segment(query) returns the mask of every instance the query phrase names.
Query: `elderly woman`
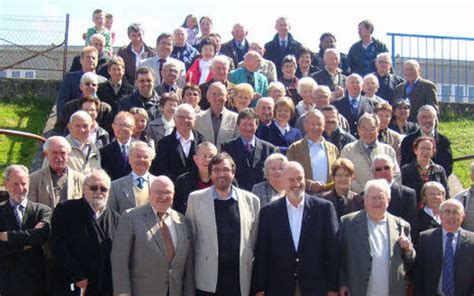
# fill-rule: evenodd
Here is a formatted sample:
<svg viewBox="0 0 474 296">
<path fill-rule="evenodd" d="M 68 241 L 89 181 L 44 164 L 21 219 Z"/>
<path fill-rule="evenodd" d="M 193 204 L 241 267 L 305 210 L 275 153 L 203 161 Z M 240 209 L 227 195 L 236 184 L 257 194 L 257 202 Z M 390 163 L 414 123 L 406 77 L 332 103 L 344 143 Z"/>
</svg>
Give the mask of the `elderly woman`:
<svg viewBox="0 0 474 296">
<path fill-rule="evenodd" d="M 296 104 L 296 113 L 295 117 L 298 118 L 300 117 L 308 111 L 315 108 L 314 93 L 318 85 L 312 78 L 308 77 L 304 77 L 298 81 L 297 89 L 299 94 L 302 99 L 299 103 Z"/>
<path fill-rule="evenodd" d="M 418 127 L 416 123 L 408 121 L 408 118 L 410 114 L 410 110 L 411 106 L 409 99 L 400 98 L 394 101 L 393 108 L 393 116 L 392 121 L 388 127 L 404 136 L 417 131 Z"/>
<path fill-rule="evenodd" d="M 207 38 L 200 41 L 199 48 L 200 58 L 197 58 L 186 73 L 186 81 L 196 85 L 202 84 L 212 79 L 212 73 L 210 70 L 212 59 L 216 53 L 216 46 L 214 40 Z"/>
<path fill-rule="evenodd" d="M 375 94 L 378 91 L 379 87 L 379 82 L 377 78 L 374 74 L 368 74 L 364 76 L 363 81 L 363 86 L 362 86 L 365 97 L 366 97 L 371 101 L 375 103 L 377 103 L 388 102 Z"/>
<path fill-rule="evenodd" d="M 268 137 L 262 139 L 269 142 L 278 147 L 281 153 L 286 154 L 289 146 L 293 143 L 301 139 L 302 137 L 301 131 L 298 129 L 290 126 L 289 122 L 294 115 L 295 109 L 293 102 L 290 98 L 284 97 L 277 100 L 274 106 L 274 120 L 269 127 L 268 133 Z"/>
<path fill-rule="evenodd" d="M 240 83 L 236 85 L 235 85 L 233 89 L 233 97 L 231 105 L 231 110 L 237 113 L 239 113 L 243 110 L 251 105 L 253 97 L 254 97 L 254 91 L 253 86 L 247 83 Z"/>
<path fill-rule="evenodd" d="M 417 193 L 417 199 L 419 207 L 421 207 L 421 190 L 424 184 L 430 181 L 436 181 L 442 184 L 446 190 L 446 196 L 449 196 L 449 192 L 447 178 L 443 167 L 433 162 L 432 158 L 436 150 L 436 143 L 435 139 L 431 137 L 422 136 L 414 140 L 413 147 L 416 157 L 416 159 L 410 163 L 403 166 L 401 170 L 402 180 L 402 184 L 414 189 Z"/>
<path fill-rule="evenodd" d="M 98 111 L 100 107 L 100 101 L 98 98 L 90 96 L 85 96 L 80 99 L 81 105 L 81 110 L 85 111 L 91 116 L 93 123 L 92 127 L 91 127 L 89 136 L 90 142 L 95 144 L 98 149 L 108 144 L 110 140 L 109 134 L 104 128 L 100 127 L 96 120 L 97 118 Z"/>
<path fill-rule="evenodd" d="M 262 206 L 281 197 L 285 196 L 285 192 L 283 188 L 281 178 L 283 165 L 288 162 L 287 157 L 279 153 L 275 153 L 268 156 L 264 163 L 264 175 L 266 179 L 265 181 L 258 183 L 254 185 L 252 191 L 260 200 L 260 206 Z"/>
<path fill-rule="evenodd" d="M 299 78 L 307 77 L 318 70 L 315 66 L 311 64 L 314 56 L 313 52 L 308 48 L 306 47 L 302 47 L 297 51 L 295 56 L 297 61 L 298 67 L 296 73 L 296 77 Z"/>
<path fill-rule="evenodd" d="M 390 145 L 396 152 L 398 164 L 401 160 L 401 148 L 402 136 L 398 133 L 392 130 L 388 126 L 392 116 L 392 108 L 390 104 L 384 102 L 376 105 L 375 109 L 375 113 L 379 119 L 380 124 L 379 127 L 379 131 L 378 140 L 383 143 Z"/>
<path fill-rule="evenodd" d="M 174 120 L 174 116 L 176 109 L 180 103 L 180 100 L 177 94 L 173 93 L 165 93 L 161 95 L 159 103 L 161 114 L 159 117 L 149 123 L 149 124 L 145 130 L 145 135 L 154 141 L 156 148 L 159 141 L 164 137 L 170 134 L 173 130 L 175 126 Z"/>
<path fill-rule="evenodd" d="M 155 148 L 154 145 L 154 141 L 148 137 L 145 133 L 145 130 L 148 124 L 149 117 L 148 114 L 144 108 L 134 107 L 132 108 L 131 108 L 129 112 L 134 116 L 135 122 L 135 126 L 133 130 L 132 139 L 132 140 L 137 141 L 142 141 L 148 144 L 150 147 Z"/>
<path fill-rule="evenodd" d="M 331 175 L 334 182 L 334 188 L 330 191 L 321 195 L 321 197 L 332 202 L 336 210 L 337 216 L 339 219 L 344 215 L 364 209 L 364 204 L 363 197 L 350 190 L 350 187 L 355 175 L 355 171 L 354 164 L 349 159 L 343 158 L 338 158 L 333 164 L 331 168 Z"/>
<path fill-rule="evenodd" d="M 423 185 L 421 191 L 422 201 L 423 207 L 418 210 L 418 219 L 416 227 L 417 233 L 434 228 L 441 227 L 440 212 L 440 204 L 446 200 L 446 192 L 445 188 L 441 183 L 434 181 L 429 181 Z"/>
<path fill-rule="evenodd" d="M 294 55 L 288 55 L 283 58 L 282 63 L 282 70 L 283 76 L 278 80 L 285 86 L 286 96 L 290 97 L 293 101 L 295 105 L 302 99 L 297 91 L 298 78 L 296 77 L 297 63 L 296 59 Z"/>
<path fill-rule="evenodd" d="M 202 97 L 201 91 L 199 87 L 199 86 L 192 84 L 187 83 L 184 87 L 182 91 L 182 102 L 191 105 L 195 109 L 195 113 L 197 114 L 201 112 L 201 107 L 200 109 L 199 103 Z"/>
<path fill-rule="evenodd" d="M 270 83 L 267 89 L 268 95 L 270 97 L 274 99 L 275 102 L 277 99 L 282 97 L 285 96 L 285 86 L 280 82 L 274 81 Z"/>
</svg>

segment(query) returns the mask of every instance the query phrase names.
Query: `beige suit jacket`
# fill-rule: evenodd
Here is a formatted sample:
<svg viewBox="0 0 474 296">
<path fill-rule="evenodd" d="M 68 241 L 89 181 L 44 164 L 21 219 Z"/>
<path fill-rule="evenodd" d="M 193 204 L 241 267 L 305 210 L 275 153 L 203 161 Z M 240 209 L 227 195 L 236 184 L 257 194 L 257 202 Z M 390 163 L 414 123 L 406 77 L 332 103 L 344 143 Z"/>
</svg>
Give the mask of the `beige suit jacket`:
<svg viewBox="0 0 474 296">
<path fill-rule="evenodd" d="M 134 183 L 133 185 L 132 175 L 131 173 L 114 181 L 111 184 L 111 189 L 110 194 L 108 200 L 108 207 L 114 210 L 122 215 L 126 210 L 136 207 L 136 201 L 135 194 L 133 189 Z M 149 180 L 147 183 L 149 187 L 156 177 L 156 176 L 149 174 Z"/>
<path fill-rule="evenodd" d="M 47 166 L 30 174 L 30 178 L 28 198 L 31 201 L 43 204 L 48 206 L 53 210 L 59 201 L 59 197 L 55 200 L 51 170 L 49 166 Z M 82 174 L 68 167 L 67 172 L 67 199 L 80 199 L 82 196 L 82 188 L 84 177 Z"/>
<path fill-rule="evenodd" d="M 213 187 L 192 192 L 189 197 L 186 215 L 189 218 L 193 232 L 194 246 L 195 281 L 197 289 L 213 293 L 216 291 L 218 274 L 218 246 L 217 229 L 215 215 L 213 195 L 212 193 Z M 240 238 L 240 286 L 242 295 L 249 295 L 250 289 L 254 253 L 258 224 L 258 217 L 260 206 L 259 199 L 252 193 L 236 188 L 240 220 L 241 233 Z"/>
<path fill-rule="evenodd" d="M 211 110 L 210 108 L 196 115 L 196 119 L 195 130 L 202 134 L 204 141 L 208 141 L 215 144 L 219 151 L 223 142 L 224 143 L 239 136 L 239 132 L 237 128 L 237 120 L 238 114 L 229 110 L 224 108 L 222 115 L 222 120 L 216 142 L 215 137 L 211 116 Z"/>
<path fill-rule="evenodd" d="M 115 294 L 125 294 L 143 296 L 165 296 L 169 295 L 184 296 L 194 296 L 192 256 L 192 234 L 189 222 L 183 215 L 173 210 L 169 211 L 176 233 L 176 240 L 175 256 L 169 264 L 166 257 L 167 252 L 165 242 L 161 234 L 158 217 L 151 206 L 147 205 L 127 211 L 122 217 L 115 235 L 111 254 L 113 287 Z"/>
<path fill-rule="evenodd" d="M 372 161 L 376 155 L 384 154 L 390 157 L 395 165 L 394 172 L 394 181 L 401 184 L 401 176 L 400 169 L 398 164 L 395 150 L 390 145 L 381 143 L 377 141 L 374 148 L 369 156 L 367 153 L 365 148 L 360 140 L 347 144 L 342 151 L 340 157 L 349 159 L 354 163 L 355 169 L 355 178 L 351 185 L 351 190 L 357 193 L 361 193 L 364 189 L 366 182 L 374 178 L 371 167 L 372 165 Z"/>
<path fill-rule="evenodd" d="M 69 134 L 66 138 L 70 144 L 72 149 L 69 155 L 68 166 L 76 171 L 85 174 L 90 173 L 93 169 L 97 169 L 101 168 L 101 159 L 100 152 L 94 144 L 91 144 L 91 149 L 88 156 L 85 156 L 82 151 Z"/>
<path fill-rule="evenodd" d="M 306 178 L 306 189 L 309 193 L 313 193 L 309 189 L 313 181 L 312 165 L 311 162 L 310 155 L 307 138 L 306 137 L 292 144 L 289 148 L 287 152 L 287 156 L 288 160 L 293 161 L 297 161 L 303 166 Z M 328 160 L 328 173 L 327 171 L 328 179 L 327 184 L 331 183 L 332 179 L 331 174 L 331 166 L 339 156 L 339 151 L 336 146 L 329 142 L 323 139 L 323 143 L 326 151 L 326 155 Z"/>
</svg>

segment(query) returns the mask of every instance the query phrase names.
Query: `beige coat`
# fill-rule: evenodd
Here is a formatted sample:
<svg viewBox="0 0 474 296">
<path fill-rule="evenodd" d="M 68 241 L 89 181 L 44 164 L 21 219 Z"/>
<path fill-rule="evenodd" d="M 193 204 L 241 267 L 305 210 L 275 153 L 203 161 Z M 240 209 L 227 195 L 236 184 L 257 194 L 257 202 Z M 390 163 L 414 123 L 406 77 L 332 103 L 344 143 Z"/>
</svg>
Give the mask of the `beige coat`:
<svg viewBox="0 0 474 296">
<path fill-rule="evenodd" d="M 197 113 L 196 119 L 195 130 L 202 134 L 204 141 L 208 141 L 215 144 L 219 151 L 222 144 L 226 142 L 239 136 L 239 132 L 237 128 L 237 120 L 238 114 L 229 110 L 224 108 L 222 116 L 222 120 L 221 124 L 217 138 L 216 142 L 213 128 L 211 116 L 211 109 L 209 109 L 198 114 Z"/>
<path fill-rule="evenodd" d="M 72 149 L 69 155 L 68 166 L 76 171 L 81 173 L 86 174 L 90 172 L 94 169 L 101 168 L 101 157 L 99 151 L 95 145 L 91 144 L 92 149 L 91 150 L 88 157 L 84 155 L 79 147 L 69 134 L 66 138 L 70 144 Z"/>
</svg>

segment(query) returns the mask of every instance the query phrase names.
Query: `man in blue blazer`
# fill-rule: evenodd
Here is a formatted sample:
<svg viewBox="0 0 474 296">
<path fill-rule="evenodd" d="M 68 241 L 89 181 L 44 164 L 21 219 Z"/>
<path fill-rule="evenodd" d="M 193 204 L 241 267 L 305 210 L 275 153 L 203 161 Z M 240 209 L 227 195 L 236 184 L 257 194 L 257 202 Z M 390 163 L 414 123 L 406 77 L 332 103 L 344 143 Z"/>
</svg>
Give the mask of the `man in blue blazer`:
<svg viewBox="0 0 474 296">
<path fill-rule="evenodd" d="M 262 74 L 258 72 L 262 61 L 262 58 L 260 54 L 254 51 L 249 51 L 244 55 L 243 68 L 239 68 L 231 72 L 229 76 L 229 81 L 235 84 L 244 83 L 249 83 L 253 88 L 255 92 L 254 99 L 267 96 L 268 81 L 266 77 Z M 252 104 L 253 107 L 256 104 Z"/>
<path fill-rule="evenodd" d="M 258 296 L 263 295 L 267 296 L 308 295 L 322 296 L 331 295 L 337 295 L 338 286 L 339 242 L 337 233 L 339 228 L 335 210 L 331 202 L 306 194 L 304 169 L 298 162 L 290 161 L 283 168 L 282 179 L 286 192 L 286 196 L 270 203 L 261 209 L 260 214 L 252 282 L 252 291 Z"/>
</svg>

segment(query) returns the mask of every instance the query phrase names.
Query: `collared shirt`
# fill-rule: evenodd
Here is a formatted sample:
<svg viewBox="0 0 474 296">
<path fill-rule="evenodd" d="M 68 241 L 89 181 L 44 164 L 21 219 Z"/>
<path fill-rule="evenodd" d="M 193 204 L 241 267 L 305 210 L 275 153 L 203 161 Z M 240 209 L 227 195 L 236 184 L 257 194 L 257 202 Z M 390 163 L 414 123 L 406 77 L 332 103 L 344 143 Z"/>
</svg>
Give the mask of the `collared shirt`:
<svg viewBox="0 0 474 296">
<path fill-rule="evenodd" d="M 83 143 L 76 139 L 72 137 L 71 138 L 78 148 L 81 150 L 82 154 L 88 158 L 87 156 L 88 156 L 92 147 L 91 148 L 90 143 Z"/>
<path fill-rule="evenodd" d="M 232 198 L 233 199 L 237 201 L 238 201 L 238 197 L 237 192 L 233 184 L 230 191 L 226 197 L 223 197 L 219 196 L 219 195 L 215 189 L 214 185 L 213 187 L 212 185 L 212 192 L 213 200 L 228 200 Z"/>
<path fill-rule="evenodd" d="M 119 145 L 121 152 L 122 150 L 122 146 L 125 145 L 127 157 L 128 157 L 131 143 L 132 142 L 132 138 L 130 137 L 126 143 L 121 143 L 117 138 L 117 141 Z"/>
<path fill-rule="evenodd" d="M 168 214 L 164 220 L 163 222 L 167 225 L 169 230 L 170 234 L 173 244 L 175 251 L 177 248 L 177 241 L 178 243 L 176 228 L 175 230 L 175 226 L 171 217 L 171 208 L 167 208 L 169 209 L 165 212 Z M 158 222 L 161 219 L 158 214 L 158 211 L 150 204 L 154 212 L 158 218 Z"/>
<path fill-rule="evenodd" d="M 289 223 L 295 250 L 298 250 L 299 243 L 301 232 L 303 215 L 304 211 L 304 207 L 305 195 L 303 195 L 303 197 L 296 207 L 294 207 L 288 199 L 288 197 L 286 197 L 287 212 L 288 214 Z"/>
<path fill-rule="evenodd" d="M 275 121 L 275 124 L 278 129 L 283 136 L 290 131 L 290 127 L 288 123 L 287 123 L 286 127 L 280 127 L 280 124 L 279 126 L 278 122 Z"/>
<path fill-rule="evenodd" d="M 224 109 L 220 112 L 221 113 L 215 114 L 211 109 L 211 118 L 212 126 L 214 133 L 214 141 L 217 142 L 218 135 L 220 128 L 222 122 Z"/>
<path fill-rule="evenodd" d="M 369 242 L 372 259 L 372 266 L 367 289 L 367 296 L 389 296 L 389 270 L 390 254 L 388 222 L 386 215 L 380 222 L 374 222 L 367 214 L 367 224 L 369 236 Z"/>
<path fill-rule="evenodd" d="M 167 136 L 171 134 L 175 126 L 175 123 L 173 117 L 172 119 L 168 121 L 163 115 L 162 118 L 162 119 L 165 131 L 165 136 Z"/>
<path fill-rule="evenodd" d="M 423 136 L 425 136 L 435 138 L 435 132 L 433 129 L 430 133 L 426 133 L 424 132 L 420 129 L 422 137 Z"/>
<path fill-rule="evenodd" d="M 146 46 L 142 45 L 142 48 L 140 52 L 136 52 L 133 46 L 131 46 L 131 50 L 133 54 L 134 52 L 135 58 L 135 64 L 137 70 L 139 67 L 140 62 L 144 59 L 145 59 L 144 55 L 145 53 L 145 47 Z"/>
<path fill-rule="evenodd" d="M 279 38 L 279 42 L 280 46 L 287 47 L 288 45 L 288 37 L 287 37 L 283 39 L 280 37 Z"/>
<path fill-rule="evenodd" d="M 453 256 L 455 255 L 456 251 L 456 247 L 458 242 L 459 236 L 459 228 L 457 231 L 453 232 L 452 249 L 453 247 Z M 442 245 L 443 251 L 442 258 L 443 260 L 446 249 L 446 244 L 447 236 L 448 232 L 443 228 L 442 229 Z M 442 287 L 443 287 L 443 285 L 442 281 L 443 275 L 442 270 L 441 272 L 437 289 L 439 295 L 444 295 Z"/>
<path fill-rule="evenodd" d="M 246 143 L 250 143 L 252 146 L 252 148 L 255 148 L 256 142 L 255 137 L 254 135 L 250 141 L 247 141 L 245 138 L 241 136 L 240 138 L 244 146 L 244 147 L 248 144 Z"/>
<path fill-rule="evenodd" d="M 325 139 L 321 137 L 321 140 L 318 142 L 314 142 L 308 138 L 307 138 L 310 157 L 312 172 L 312 176 L 314 181 L 319 181 L 323 183 L 326 183 L 328 179 L 328 160 L 326 148 L 324 144 Z"/>
<path fill-rule="evenodd" d="M 328 68 L 329 67 L 325 66 L 325 69 L 329 75 L 332 81 L 333 85 L 339 85 L 339 75 L 342 71 L 341 69 L 337 68 L 336 69 L 336 73 L 332 73 Z"/>
<path fill-rule="evenodd" d="M 186 140 L 177 130 L 176 132 L 176 138 L 179 142 L 181 146 L 186 157 L 188 157 L 192 143 L 194 140 L 194 135 L 192 131 L 190 132 L 190 136 Z"/>
<path fill-rule="evenodd" d="M 109 84 L 112 88 L 113 89 L 115 94 L 117 95 L 121 87 L 122 83 L 122 82 L 121 80 L 118 84 L 114 84 L 110 78 L 108 81 Z"/>
<path fill-rule="evenodd" d="M 143 180 L 143 185 L 148 184 L 145 186 L 150 186 L 149 181 L 149 172 L 147 172 L 142 176 L 140 176 L 137 174 L 132 170 L 131 174 L 134 185 L 138 187 L 139 183 L 139 178 L 142 178 Z"/>
<path fill-rule="evenodd" d="M 25 196 L 21 202 L 19 204 L 10 198 L 9 197 L 9 202 L 14 212 L 15 210 L 17 214 L 21 221 L 25 220 L 24 219 L 23 217 L 25 213 L 26 208 L 28 201 L 27 197 Z M 19 206 L 20 204 L 23 208 L 23 211 L 20 211 Z"/>
<path fill-rule="evenodd" d="M 430 216 L 439 224 L 441 224 L 440 216 L 439 215 L 435 215 L 432 209 L 425 206 L 423 209 L 425 213 L 426 213 Z"/>
</svg>

